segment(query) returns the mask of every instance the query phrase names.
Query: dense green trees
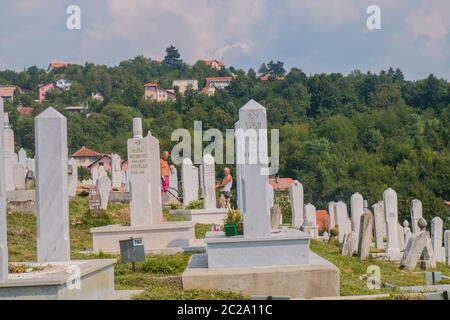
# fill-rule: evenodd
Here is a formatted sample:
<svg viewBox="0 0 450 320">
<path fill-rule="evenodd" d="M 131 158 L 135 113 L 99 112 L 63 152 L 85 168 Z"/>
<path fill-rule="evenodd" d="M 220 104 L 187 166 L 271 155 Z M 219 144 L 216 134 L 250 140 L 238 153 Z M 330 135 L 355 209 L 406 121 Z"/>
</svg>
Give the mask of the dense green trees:
<svg viewBox="0 0 450 320">
<path fill-rule="evenodd" d="M 22 72 L 0 71 L 0 84 L 14 84 L 31 91 L 19 95 L 13 104 L 6 104 L 16 135 L 16 148 L 23 147 L 32 153 L 34 149 L 32 118 L 18 115 L 15 109 L 19 104 L 35 107 L 35 115 L 50 104 L 62 111 L 64 106 L 83 103 L 89 105 L 89 117 L 83 114 L 68 114 L 69 144 L 71 153 L 84 145 L 102 152 L 117 152 L 126 157 L 126 139 L 131 136 L 131 120 L 134 115 L 144 117 L 144 127 L 160 139 L 162 149 L 170 149 L 175 144 L 169 140 L 173 130 L 179 128 L 193 129 L 193 121 L 202 121 L 204 130 L 217 128 L 223 131 L 233 128 L 238 116 L 238 109 L 251 98 L 266 106 L 270 128 L 280 128 L 280 176 L 288 176 L 299 180 L 305 185 L 306 199 L 323 209 L 330 200 L 348 201 L 352 193 L 358 191 L 372 203 L 381 199 L 384 189 L 391 187 L 398 191 L 401 217 L 409 217 L 409 201 L 416 197 L 422 200 L 426 217 L 439 215 L 445 219 L 448 213 L 443 201 L 450 199 L 450 84 L 432 75 L 425 79 L 416 81 L 405 81 L 401 70 L 390 69 L 377 74 L 354 71 L 345 76 L 339 73 L 307 75 L 298 68 L 291 69 L 282 80 L 260 81 L 253 70 L 245 71 L 232 68 L 219 71 L 211 68 L 200 61 L 192 66 L 183 63 L 176 48 L 169 48 L 163 63 L 141 56 L 122 62 L 116 67 L 88 64 L 48 73 L 33 66 Z M 230 87 L 210 97 L 191 90 L 173 102 L 143 101 L 143 83 L 155 82 L 168 89 L 175 78 L 197 78 L 202 87 L 205 77 L 228 75 L 232 73 L 235 77 Z M 38 84 L 55 79 L 63 75 L 74 83 L 71 91 L 49 94 L 49 101 L 43 104 L 36 103 Z M 283 63 L 272 62 L 260 68 L 260 73 L 285 74 Z M 101 93 L 105 99 L 102 103 L 91 98 L 91 93 Z"/>
</svg>

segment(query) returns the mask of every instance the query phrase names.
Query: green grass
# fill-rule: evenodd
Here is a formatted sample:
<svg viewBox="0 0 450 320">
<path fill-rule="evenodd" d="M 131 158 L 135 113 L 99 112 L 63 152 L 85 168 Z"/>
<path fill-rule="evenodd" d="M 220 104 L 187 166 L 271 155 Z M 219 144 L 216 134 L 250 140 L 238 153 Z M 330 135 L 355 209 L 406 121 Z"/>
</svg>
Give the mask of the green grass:
<svg viewBox="0 0 450 320">
<path fill-rule="evenodd" d="M 345 296 L 352 295 L 364 295 L 388 293 L 398 298 L 404 296 L 399 290 L 394 288 L 383 288 L 379 290 L 372 290 L 367 287 L 367 281 L 359 278 L 367 274 L 367 268 L 372 265 L 380 267 L 382 283 L 388 283 L 397 286 L 406 286 L 425 285 L 425 272 L 419 268 L 411 271 L 400 269 L 398 264 L 388 261 L 376 260 L 370 257 L 368 261 L 360 262 L 357 257 L 345 257 L 341 256 L 338 244 L 331 245 L 322 241 L 313 240 L 310 247 L 312 251 L 318 254 L 337 266 L 340 272 L 341 295 Z M 445 275 L 450 276 L 450 267 L 444 265 L 439 262 L 435 271 L 440 271 Z"/>
</svg>

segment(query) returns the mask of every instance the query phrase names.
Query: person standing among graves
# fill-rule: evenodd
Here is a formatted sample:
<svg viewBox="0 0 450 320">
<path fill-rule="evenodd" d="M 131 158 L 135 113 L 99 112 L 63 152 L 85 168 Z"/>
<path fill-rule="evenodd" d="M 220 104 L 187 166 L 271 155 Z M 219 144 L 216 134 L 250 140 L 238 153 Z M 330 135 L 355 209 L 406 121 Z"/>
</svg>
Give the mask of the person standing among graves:
<svg viewBox="0 0 450 320">
<path fill-rule="evenodd" d="M 170 167 L 168 161 L 170 154 L 168 151 L 163 151 L 162 157 L 160 160 L 161 181 L 161 188 L 162 194 L 167 194 L 169 187 Z"/>
<path fill-rule="evenodd" d="M 225 167 L 223 173 L 224 171 L 224 177 L 222 181 L 222 183 L 216 185 L 216 189 L 220 189 L 220 193 L 219 206 L 221 208 L 230 208 L 231 191 L 233 184 L 233 177 L 232 177 L 230 168 L 226 167 Z"/>
</svg>

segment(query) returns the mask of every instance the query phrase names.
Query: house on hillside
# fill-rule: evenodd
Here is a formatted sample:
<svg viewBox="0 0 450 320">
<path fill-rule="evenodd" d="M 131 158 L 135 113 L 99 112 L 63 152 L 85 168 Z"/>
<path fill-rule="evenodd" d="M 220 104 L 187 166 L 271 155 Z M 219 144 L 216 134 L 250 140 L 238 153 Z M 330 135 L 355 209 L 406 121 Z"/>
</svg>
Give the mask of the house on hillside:
<svg viewBox="0 0 450 320">
<path fill-rule="evenodd" d="M 102 156 L 102 154 L 93 150 L 90 149 L 83 146 L 83 147 L 78 150 L 74 153 L 73 153 L 71 157 L 75 159 L 78 167 L 88 167 L 91 163 L 95 161 Z"/>
<path fill-rule="evenodd" d="M 72 85 L 72 82 L 69 80 L 67 80 L 63 78 L 56 81 L 55 80 L 55 85 L 56 87 L 65 91 L 69 90 Z"/>
<path fill-rule="evenodd" d="M 47 92 L 52 89 L 55 89 L 56 87 L 55 83 L 51 82 L 50 82 L 48 83 L 47 83 L 39 85 L 39 102 L 41 102 L 41 103 L 45 101 Z"/>
<path fill-rule="evenodd" d="M 227 77 L 207 77 L 205 80 L 205 87 L 210 87 L 208 86 L 213 85 L 218 89 L 224 89 L 228 87 L 233 79 L 233 77 L 229 76 Z"/>
<path fill-rule="evenodd" d="M 168 101 L 172 101 L 176 99 L 175 93 L 172 91 L 164 89 L 158 86 L 157 84 L 153 83 L 148 83 L 144 85 L 144 99 L 148 101 L 148 99 L 160 102 Z"/>
<path fill-rule="evenodd" d="M 172 85 L 173 89 L 174 88 L 178 87 L 179 92 L 182 94 L 184 94 L 186 90 L 190 87 L 193 90 L 197 91 L 198 89 L 198 80 L 192 79 L 185 79 L 187 80 L 180 79 L 176 79 L 178 80 L 173 80 Z"/>
<path fill-rule="evenodd" d="M 267 74 L 262 75 L 259 79 L 264 82 L 271 80 L 275 80 L 280 81 L 284 80 L 284 77 L 280 76 L 278 76 L 274 77 L 269 74 L 271 73 L 267 73 Z"/>
<path fill-rule="evenodd" d="M 224 62 L 217 60 L 202 60 L 205 64 L 214 69 L 219 70 L 223 69 L 225 66 Z"/>
<path fill-rule="evenodd" d="M 206 85 L 200 92 L 203 94 L 205 94 L 209 96 L 213 96 L 218 90 L 213 84 L 210 84 L 210 85 L 206 87 Z"/>
<path fill-rule="evenodd" d="M 61 68 L 65 68 L 70 66 L 71 64 L 66 62 L 60 61 L 51 61 L 49 64 L 48 69 L 47 67 L 47 72 L 50 72 Z"/>
<path fill-rule="evenodd" d="M 8 102 L 13 102 L 14 98 L 14 94 L 16 87 L 12 85 L 0 85 L 0 96 L 5 102 L 10 101 Z"/>
</svg>

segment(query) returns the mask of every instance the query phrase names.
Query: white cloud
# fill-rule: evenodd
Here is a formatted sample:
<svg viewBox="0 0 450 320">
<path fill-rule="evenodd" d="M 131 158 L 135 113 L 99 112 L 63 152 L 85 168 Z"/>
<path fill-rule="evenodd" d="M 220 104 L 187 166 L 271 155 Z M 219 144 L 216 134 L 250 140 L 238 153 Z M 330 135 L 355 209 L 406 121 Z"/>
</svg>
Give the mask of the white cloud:
<svg viewBox="0 0 450 320">
<path fill-rule="evenodd" d="M 110 20 L 97 23 L 87 29 L 87 37 L 82 44 L 82 53 L 88 56 L 103 46 L 111 46 L 115 43 L 128 45 L 141 51 L 145 54 L 155 57 L 159 57 L 164 53 L 160 52 L 168 45 L 173 44 L 177 46 L 186 60 L 192 62 L 200 58 L 220 58 L 231 50 L 241 50 L 245 53 L 251 52 L 252 46 L 253 28 L 266 17 L 266 0 L 230 0 L 226 1 L 216 0 L 209 1 L 201 0 L 180 1 L 138 0 L 129 1 L 112 0 L 107 2 Z"/>
</svg>

